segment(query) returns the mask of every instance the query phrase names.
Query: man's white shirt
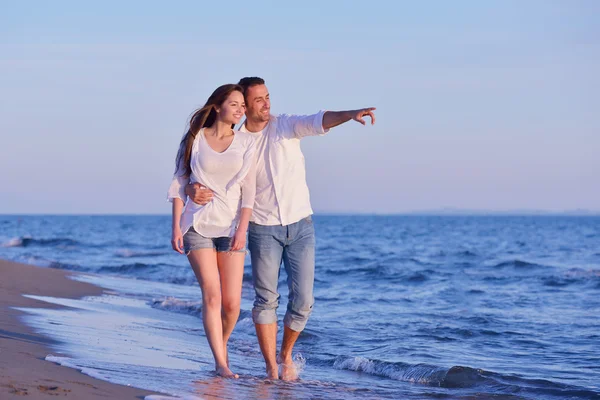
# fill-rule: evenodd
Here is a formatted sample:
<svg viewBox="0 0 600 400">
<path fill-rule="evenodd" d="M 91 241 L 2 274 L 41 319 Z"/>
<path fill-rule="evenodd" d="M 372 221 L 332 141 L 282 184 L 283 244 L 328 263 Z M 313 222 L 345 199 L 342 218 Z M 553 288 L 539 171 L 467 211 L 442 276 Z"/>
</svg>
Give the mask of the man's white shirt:
<svg viewBox="0 0 600 400">
<path fill-rule="evenodd" d="M 248 132 L 257 139 L 256 190 L 255 201 L 251 221 L 261 225 L 288 225 L 299 221 L 313 214 L 306 178 L 305 160 L 300 147 L 300 139 L 307 136 L 323 135 L 329 131 L 323 128 L 323 118 L 325 110 L 313 115 L 301 116 L 284 114 L 271 117 L 270 121 L 263 131 L 257 132 L 249 132 L 244 123 L 240 128 L 240 132 Z"/>
</svg>

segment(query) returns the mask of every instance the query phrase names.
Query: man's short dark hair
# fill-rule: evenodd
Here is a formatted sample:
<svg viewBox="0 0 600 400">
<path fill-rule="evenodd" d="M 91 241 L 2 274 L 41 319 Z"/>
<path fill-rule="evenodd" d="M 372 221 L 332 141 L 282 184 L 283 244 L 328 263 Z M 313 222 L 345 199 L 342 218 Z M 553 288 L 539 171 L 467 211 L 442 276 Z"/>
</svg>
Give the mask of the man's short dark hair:
<svg viewBox="0 0 600 400">
<path fill-rule="evenodd" d="M 263 79 L 259 77 L 245 77 L 241 79 L 238 83 L 243 89 L 244 93 L 244 97 L 246 95 L 247 91 L 248 88 L 253 86 L 260 85 L 264 85 L 265 83 L 264 79 Z"/>
</svg>

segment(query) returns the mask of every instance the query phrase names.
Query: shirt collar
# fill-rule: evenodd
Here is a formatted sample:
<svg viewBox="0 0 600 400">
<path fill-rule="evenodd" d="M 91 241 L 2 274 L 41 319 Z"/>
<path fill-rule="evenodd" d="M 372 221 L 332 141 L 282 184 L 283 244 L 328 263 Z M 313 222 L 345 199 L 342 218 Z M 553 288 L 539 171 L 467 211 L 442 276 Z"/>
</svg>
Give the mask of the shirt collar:
<svg viewBox="0 0 600 400">
<path fill-rule="evenodd" d="M 251 132 L 246 129 L 246 123 L 247 119 L 244 119 L 244 120 L 241 124 L 239 131 L 248 133 L 253 134 L 263 133 L 267 130 L 270 125 L 276 118 L 275 116 L 271 115 L 269 121 L 263 130 L 258 132 Z"/>
</svg>

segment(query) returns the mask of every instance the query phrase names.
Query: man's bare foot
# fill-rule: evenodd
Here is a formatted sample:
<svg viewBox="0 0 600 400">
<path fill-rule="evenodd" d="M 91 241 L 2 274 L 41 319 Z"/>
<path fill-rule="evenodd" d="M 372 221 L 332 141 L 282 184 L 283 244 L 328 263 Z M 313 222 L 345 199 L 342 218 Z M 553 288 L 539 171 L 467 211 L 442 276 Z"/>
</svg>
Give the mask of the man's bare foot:
<svg viewBox="0 0 600 400">
<path fill-rule="evenodd" d="M 288 381 L 294 381 L 298 379 L 298 373 L 297 368 L 293 363 L 289 364 L 282 364 L 280 365 L 281 369 L 281 377 L 280 375 L 281 380 Z"/>
<path fill-rule="evenodd" d="M 286 381 L 294 381 L 298 379 L 298 370 L 291 357 L 284 357 L 278 356 L 277 359 L 280 369 L 280 379 Z"/>
<path fill-rule="evenodd" d="M 239 375 L 238 374 L 234 374 L 227 366 L 216 367 L 216 374 L 219 376 L 226 378 L 238 379 Z"/>
</svg>

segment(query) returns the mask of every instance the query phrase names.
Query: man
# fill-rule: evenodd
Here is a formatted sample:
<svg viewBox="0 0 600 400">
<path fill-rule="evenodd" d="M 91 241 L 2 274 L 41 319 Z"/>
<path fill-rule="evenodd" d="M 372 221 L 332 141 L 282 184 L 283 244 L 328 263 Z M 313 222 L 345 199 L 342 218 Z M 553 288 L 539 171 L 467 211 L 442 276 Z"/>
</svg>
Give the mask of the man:
<svg viewBox="0 0 600 400">
<path fill-rule="evenodd" d="M 271 379 L 279 379 L 278 363 L 282 365 L 281 380 L 295 380 L 298 376 L 292 360 L 292 351 L 300 332 L 304 329 L 314 303 L 313 293 L 315 262 L 315 236 L 311 217 L 313 213 L 310 203 L 303 155 L 300 146 L 300 138 L 325 134 L 329 129 L 353 119 L 365 126 L 363 118 L 367 116 L 371 118 L 371 124 L 375 123 L 374 108 L 335 112 L 328 111 L 306 116 L 284 115 L 274 116 L 270 114 L 270 96 L 264 80 L 256 77 L 248 77 L 240 80 L 239 84 L 243 87 L 246 106 L 246 121 L 239 130 L 253 134 L 257 139 L 257 187 L 254 207 L 248 233 L 255 298 L 252 314 L 260 347 L 265 360 L 267 377 Z M 288 277 L 289 298 L 284 321 L 284 333 L 279 356 L 276 356 L 277 318 L 276 311 L 280 297 L 277 290 L 280 267 L 283 260 Z M 213 198 L 211 191 L 196 184 L 186 186 L 186 194 L 196 203 L 205 204 Z"/>
</svg>

